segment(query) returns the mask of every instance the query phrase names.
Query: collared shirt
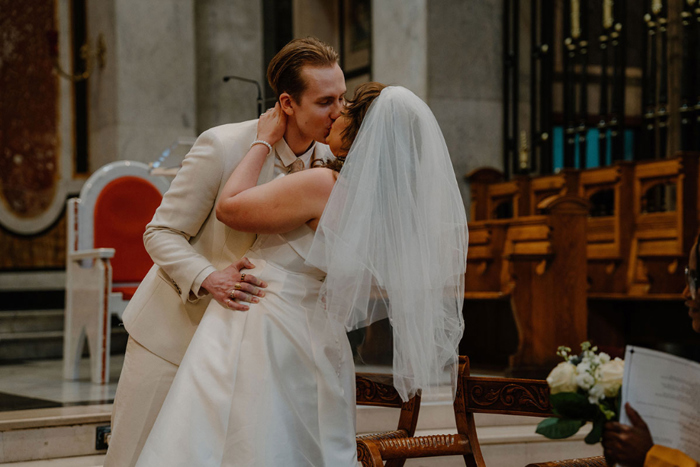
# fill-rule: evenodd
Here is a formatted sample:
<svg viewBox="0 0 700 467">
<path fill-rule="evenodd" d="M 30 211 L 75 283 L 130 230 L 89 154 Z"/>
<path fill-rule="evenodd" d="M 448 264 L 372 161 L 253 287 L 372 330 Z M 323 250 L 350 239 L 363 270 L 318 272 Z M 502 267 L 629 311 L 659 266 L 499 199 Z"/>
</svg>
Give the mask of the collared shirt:
<svg viewBox="0 0 700 467">
<path fill-rule="evenodd" d="M 284 139 L 281 139 L 272 147 L 279 161 L 275 165 L 275 179 L 281 174 L 286 174 L 290 166 L 295 160 L 300 159 L 304 162 L 304 168 L 306 169 L 310 168 L 311 161 L 316 147 L 316 142 L 314 141 L 308 149 L 301 155 L 297 157 L 288 145 Z"/>
</svg>

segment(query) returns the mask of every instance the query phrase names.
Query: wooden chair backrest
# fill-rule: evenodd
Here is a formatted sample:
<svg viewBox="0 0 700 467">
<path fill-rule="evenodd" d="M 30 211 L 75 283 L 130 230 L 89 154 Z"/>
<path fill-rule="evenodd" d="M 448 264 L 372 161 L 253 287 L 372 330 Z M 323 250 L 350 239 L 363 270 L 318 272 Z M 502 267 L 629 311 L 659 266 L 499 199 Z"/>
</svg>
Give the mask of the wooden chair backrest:
<svg viewBox="0 0 700 467">
<path fill-rule="evenodd" d="M 139 283 L 153 263 L 145 250 L 142 239 L 146 224 L 150 221 L 164 194 L 169 187 L 169 181 L 164 177 L 151 175 L 148 165 L 135 161 L 117 161 L 101 167 L 86 181 L 81 190 L 78 204 L 74 203 L 75 226 L 69 234 L 69 247 L 78 250 L 84 250 L 103 247 L 115 248 L 116 252 L 111 261 L 113 278 L 114 283 Z"/>
<path fill-rule="evenodd" d="M 460 380 L 455 405 L 464 406 L 464 412 L 469 414 L 482 413 L 544 417 L 552 416 L 553 412 L 549 399 L 549 388 L 545 380 L 471 376 L 469 359 L 465 356 L 460 356 Z"/>
<path fill-rule="evenodd" d="M 401 409 L 397 430 L 404 430 L 408 436 L 413 436 L 416 429 L 420 406 L 421 398 L 420 394 L 416 395 L 408 401 L 404 403 L 393 385 L 393 380 L 392 375 L 369 373 L 356 373 L 356 401 L 357 405 L 388 407 Z"/>
<path fill-rule="evenodd" d="M 104 187 L 98 195 L 93 214 L 94 226 L 94 248 L 114 248 L 116 252 L 112 262 L 113 282 L 118 283 L 140 282 L 154 263 L 144 248 L 143 237 L 146 226 L 151 220 L 162 199 L 162 193 L 147 179 L 134 176 L 125 176 L 113 180 Z"/>
</svg>

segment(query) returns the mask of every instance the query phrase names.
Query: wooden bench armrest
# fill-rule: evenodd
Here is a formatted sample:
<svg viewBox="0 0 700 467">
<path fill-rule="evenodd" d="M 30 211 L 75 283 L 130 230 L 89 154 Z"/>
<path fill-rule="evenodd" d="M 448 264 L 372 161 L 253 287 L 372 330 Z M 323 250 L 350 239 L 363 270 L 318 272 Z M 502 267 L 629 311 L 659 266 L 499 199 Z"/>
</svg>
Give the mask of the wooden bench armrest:
<svg viewBox="0 0 700 467">
<path fill-rule="evenodd" d="M 603 456 L 595 457 L 557 461 L 528 464 L 526 467 L 609 467 Z"/>
</svg>

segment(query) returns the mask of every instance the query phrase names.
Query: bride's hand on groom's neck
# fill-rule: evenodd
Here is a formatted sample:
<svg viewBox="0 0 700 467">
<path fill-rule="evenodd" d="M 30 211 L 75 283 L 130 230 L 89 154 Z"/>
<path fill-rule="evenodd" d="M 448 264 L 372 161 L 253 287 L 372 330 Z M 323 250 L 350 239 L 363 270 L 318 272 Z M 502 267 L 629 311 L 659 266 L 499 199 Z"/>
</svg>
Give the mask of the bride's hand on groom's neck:
<svg viewBox="0 0 700 467">
<path fill-rule="evenodd" d="M 261 115 L 258 122 L 257 135 L 256 139 L 265 141 L 272 145 L 279 141 L 284 136 L 287 126 L 287 116 L 281 109 L 279 102 L 276 103 L 274 108 L 269 109 Z"/>
</svg>

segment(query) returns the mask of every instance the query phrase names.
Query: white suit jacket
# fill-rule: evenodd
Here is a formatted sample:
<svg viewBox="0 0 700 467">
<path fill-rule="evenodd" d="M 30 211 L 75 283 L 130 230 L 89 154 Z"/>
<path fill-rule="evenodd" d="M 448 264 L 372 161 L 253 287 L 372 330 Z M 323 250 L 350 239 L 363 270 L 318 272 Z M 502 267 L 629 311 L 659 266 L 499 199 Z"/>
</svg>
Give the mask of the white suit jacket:
<svg viewBox="0 0 700 467">
<path fill-rule="evenodd" d="M 155 354 L 175 364 L 179 364 L 211 298 L 208 294 L 200 298 L 196 295 L 203 280 L 210 272 L 223 269 L 241 258 L 255 240 L 255 234 L 234 231 L 216 219 L 215 206 L 224 185 L 239 162 L 248 151 L 257 131 L 257 120 L 224 125 L 206 131 L 197 140 L 187 156 L 144 234 L 145 247 L 155 263 L 128 304 L 123 316 L 124 324 L 131 337 Z M 263 166 L 258 184 L 265 183 L 273 179 L 277 148 L 275 147 Z M 316 143 L 313 156 L 316 160 L 333 158 L 327 145 Z"/>
</svg>

